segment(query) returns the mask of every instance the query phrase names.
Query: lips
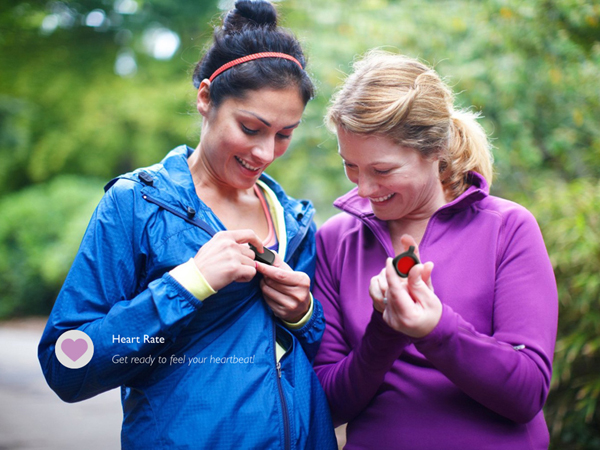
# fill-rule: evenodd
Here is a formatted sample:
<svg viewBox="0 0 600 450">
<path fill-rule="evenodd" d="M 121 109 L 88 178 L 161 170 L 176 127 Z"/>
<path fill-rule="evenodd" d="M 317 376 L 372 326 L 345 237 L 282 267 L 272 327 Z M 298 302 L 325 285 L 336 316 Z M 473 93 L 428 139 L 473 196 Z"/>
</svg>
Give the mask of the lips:
<svg viewBox="0 0 600 450">
<path fill-rule="evenodd" d="M 386 196 L 378 197 L 377 198 L 369 197 L 369 200 L 374 203 L 380 203 L 384 202 L 388 200 L 396 194 L 394 193 L 393 193 Z"/>
<path fill-rule="evenodd" d="M 245 168 L 251 171 L 255 172 L 260 170 L 262 168 L 260 167 L 254 167 L 252 166 L 246 161 L 237 156 L 235 156 L 236 161 L 242 165 Z"/>
</svg>

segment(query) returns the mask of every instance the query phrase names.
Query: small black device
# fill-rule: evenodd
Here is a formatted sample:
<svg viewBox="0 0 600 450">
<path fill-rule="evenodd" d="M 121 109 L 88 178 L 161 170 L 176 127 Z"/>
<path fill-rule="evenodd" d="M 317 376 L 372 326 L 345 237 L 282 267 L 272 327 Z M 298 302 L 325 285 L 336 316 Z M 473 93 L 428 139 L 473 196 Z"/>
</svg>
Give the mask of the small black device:
<svg viewBox="0 0 600 450">
<path fill-rule="evenodd" d="M 410 270 L 413 266 L 419 264 L 420 262 L 417 256 L 414 252 L 415 248 L 414 246 L 410 246 L 408 251 L 402 253 L 396 256 L 393 260 L 393 264 L 394 268 L 399 276 L 403 278 L 407 278 Z"/>
<path fill-rule="evenodd" d="M 249 244 L 250 249 L 255 253 L 255 260 L 268 265 L 272 265 L 275 260 L 275 253 L 269 249 L 265 247 L 263 247 L 264 253 L 259 253 L 256 247 L 251 244 Z"/>
</svg>

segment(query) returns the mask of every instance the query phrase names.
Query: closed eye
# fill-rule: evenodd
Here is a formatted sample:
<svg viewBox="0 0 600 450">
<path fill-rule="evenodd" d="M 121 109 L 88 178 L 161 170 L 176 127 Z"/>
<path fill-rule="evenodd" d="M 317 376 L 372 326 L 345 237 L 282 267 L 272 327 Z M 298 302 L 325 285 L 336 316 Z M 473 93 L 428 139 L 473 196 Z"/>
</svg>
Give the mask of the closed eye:
<svg viewBox="0 0 600 450">
<path fill-rule="evenodd" d="M 387 174 L 391 172 L 391 169 L 383 170 L 374 169 L 374 172 L 378 174 Z"/>
<path fill-rule="evenodd" d="M 242 122 L 241 127 L 243 131 L 243 132 L 249 135 L 254 135 L 258 133 L 258 130 L 254 130 L 247 127 L 246 127 Z"/>
</svg>

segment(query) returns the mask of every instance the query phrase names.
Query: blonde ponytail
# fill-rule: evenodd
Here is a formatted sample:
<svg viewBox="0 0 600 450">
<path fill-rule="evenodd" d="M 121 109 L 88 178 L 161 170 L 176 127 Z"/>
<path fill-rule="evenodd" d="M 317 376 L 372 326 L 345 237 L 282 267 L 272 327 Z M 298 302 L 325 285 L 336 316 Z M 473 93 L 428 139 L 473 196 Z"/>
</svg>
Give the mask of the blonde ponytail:
<svg viewBox="0 0 600 450">
<path fill-rule="evenodd" d="M 468 172 L 474 171 L 482 175 L 491 187 L 493 176 L 493 157 L 489 141 L 484 129 L 477 121 L 481 114 L 465 110 L 452 111 L 450 129 L 450 137 L 447 149 L 440 157 L 441 180 L 447 193 L 450 198 L 456 198 L 468 188 L 467 177 Z"/>
</svg>

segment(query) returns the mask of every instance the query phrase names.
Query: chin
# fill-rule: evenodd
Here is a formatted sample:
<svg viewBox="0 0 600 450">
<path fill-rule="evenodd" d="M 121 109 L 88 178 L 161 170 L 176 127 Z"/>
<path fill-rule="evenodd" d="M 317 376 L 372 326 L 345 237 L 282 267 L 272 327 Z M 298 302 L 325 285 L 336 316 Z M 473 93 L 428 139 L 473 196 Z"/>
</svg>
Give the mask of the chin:
<svg viewBox="0 0 600 450">
<path fill-rule="evenodd" d="M 374 208 L 372 204 L 372 210 L 377 219 L 384 221 L 389 221 L 401 219 L 403 216 L 399 214 L 398 210 L 391 207 L 381 208 L 375 207 Z"/>
<path fill-rule="evenodd" d="M 396 219 L 398 217 L 394 217 L 394 215 L 387 212 L 381 211 L 377 211 L 376 208 L 372 208 L 374 214 L 376 218 L 383 221 L 387 221 Z"/>
</svg>

